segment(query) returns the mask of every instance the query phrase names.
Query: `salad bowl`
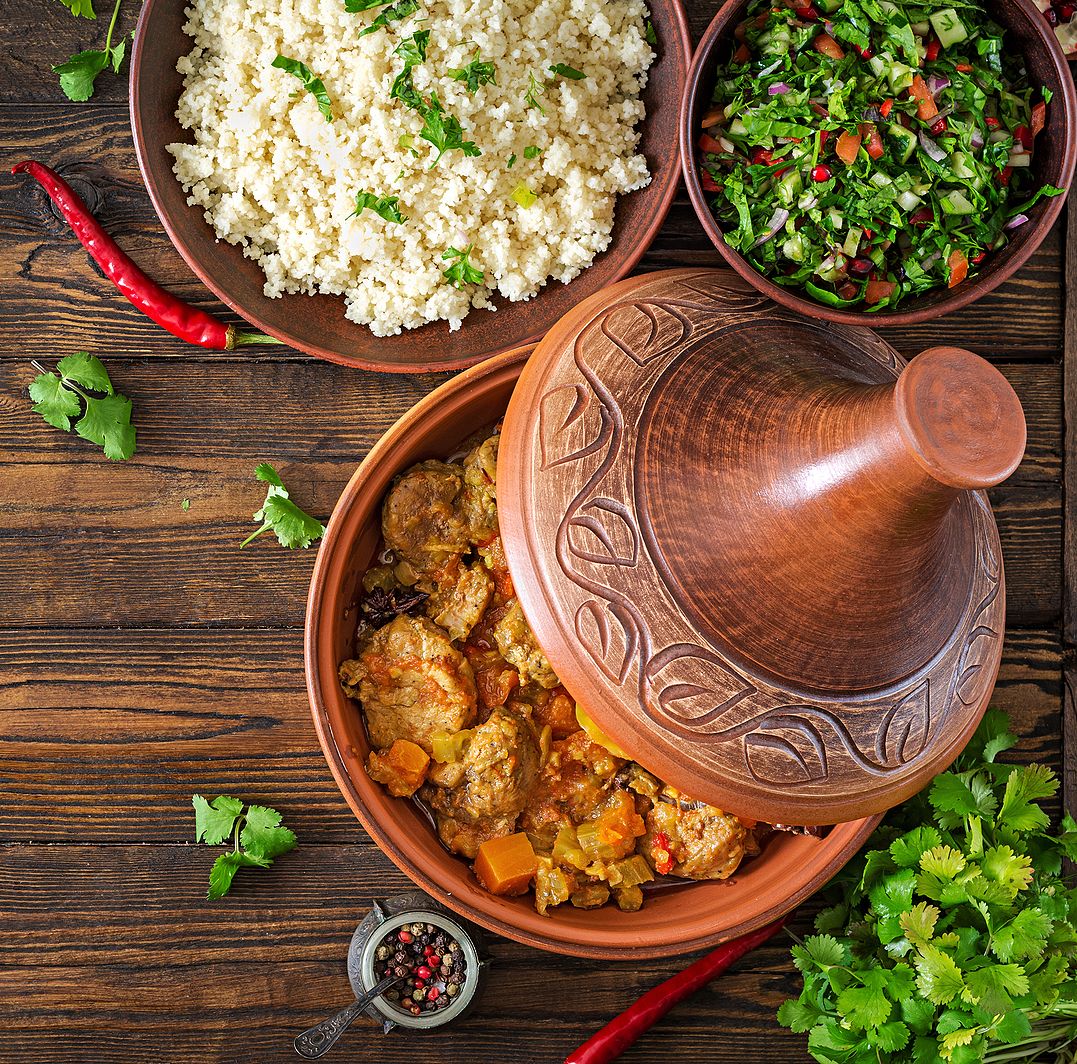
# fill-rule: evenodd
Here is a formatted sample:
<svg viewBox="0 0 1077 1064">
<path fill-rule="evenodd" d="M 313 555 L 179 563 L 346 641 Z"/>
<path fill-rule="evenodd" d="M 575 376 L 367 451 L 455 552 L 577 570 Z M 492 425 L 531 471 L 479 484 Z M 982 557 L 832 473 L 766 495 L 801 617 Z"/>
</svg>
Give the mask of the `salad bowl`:
<svg viewBox="0 0 1077 1064">
<path fill-rule="evenodd" d="M 680 121 L 680 148 L 682 168 L 689 196 L 703 228 L 728 265 L 764 295 L 782 305 L 810 317 L 849 324 L 876 325 L 910 324 L 933 319 L 971 304 L 1010 278 L 1036 251 L 1059 217 L 1065 195 L 1042 198 L 1028 211 L 1028 222 L 1012 231 L 1007 245 L 989 255 L 978 273 L 952 288 L 941 287 L 907 297 L 898 307 L 876 310 L 826 305 L 799 289 L 777 284 L 728 243 L 710 205 L 711 194 L 703 187 L 699 141 L 702 120 L 711 103 L 719 64 L 726 62 L 734 44 L 734 29 L 744 18 L 748 5 L 744 0 L 725 0 L 705 32 L 695 54 L 682 101 Z M 987 13 L 1005 30 L 1009 41 L 1022 51 L 1031 83 L 1049 90 L 1052 95 L 1044 128 L 1037 137 L 1031 164 L 1036 186 L 1053 185 L 1068 191 L 1077 157 L 1077 98 L 1067 62 L 1052 30 L 1032 0 L 992 0 L 986 6 Z"/>
</svg>

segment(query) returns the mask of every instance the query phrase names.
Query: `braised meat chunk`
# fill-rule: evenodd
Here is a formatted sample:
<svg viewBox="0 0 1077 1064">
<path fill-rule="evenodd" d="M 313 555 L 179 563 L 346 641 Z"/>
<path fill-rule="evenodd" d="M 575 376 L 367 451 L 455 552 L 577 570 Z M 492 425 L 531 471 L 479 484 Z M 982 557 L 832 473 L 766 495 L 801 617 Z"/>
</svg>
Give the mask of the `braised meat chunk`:
<svg viewBox="0 0 1077 1064">
<path fill-rule="evenodd" d="M 708 805 L 683 807 L 681 803 L 660 800 L 655 803 L 645 817 L 647 832 L 640 849 L 653 868 L 662 874 L 671 874 L 697 880 L 719 880 L 727 878 L 737 869 L 751 841 L 750 833 L 737 818 Z"/>
<path fill-rule="evenodd" d="M 559 686 L 560 682 L 544 653 L 539 646 L 518 602 L 514 600 L 495 626 L 494 635 L 500 654 L 520 672 L 522 683 L 534 682 L 544 688 L 550 689 Z"/>
<path fill-rule="evenodd" d="M 439 839 L 450 851 L 472 860 L 477 856 L 480 846 L 488 840 L 505 837 L 513 832 L 515 817 L 483 819 L 473 822 L 463 822 L 444 812 L 436 811 L 435 817 Z M 432 793 L 436 793 L 432 787 L 422 793 L 428 798 Z"/>
<path fill-rule="evenodd" d="M 496 500 L 496 467 L 500 435 L 495 434 L 473 449 L 463 461 L 464 483 L 463 510 L 472 544 L 485 547 L 497 536 L 499 530 Z"/>
<path fill-rule="evenodd" d="M 464 474 L 460 466 L 429 459 L 414 466 L 395 482 L 385 501 L 382 516 L 382 531 L 386 545 L 400 557 L 403 567 L 411 570 L 405 576 L 411 576 L 426 590 L 436 586 L 470 546 L 466 521 L 462 509 Z"/>
<path fill-rule="evenodd" d="M 476 563 L 469 565 L 461 565 L 452 579 L 444 581 L 431 593 L 426 603 L 426 614 L 446 631 L 452 640 L 464 640 L 483 616 L 493 594 L 493 580 L 482 565 Z"/>
<path fill-rule="evenodd" d="M 361 702 L 372 747 L 382 751 L 398 739 L 409 740 L 431 753 L 434 734 L 458 732 L 474 723 L 476 712 L 476 690 L 471 668 L 463 654 L 455 648 L 443 630 L 424 617 L 399 616 L 372 635 L 363 646 L 357 659 L 345 661 L 340 668 L 340 677 L 345 693 Z"/>
<path fill-rule="evenodd" d="M 472 730 L 462 760 L 464 770 L 463 781 L 450 791 L 438 791 L 432 798 L 433 806 L 465 824 L 497 817 L 515 817 L 526 807 L 537 783 L 542 765 L 539 740 L 529 720 L 508 709 L 499 706 L 493 710 L 487 720 Z"/>
</svg>

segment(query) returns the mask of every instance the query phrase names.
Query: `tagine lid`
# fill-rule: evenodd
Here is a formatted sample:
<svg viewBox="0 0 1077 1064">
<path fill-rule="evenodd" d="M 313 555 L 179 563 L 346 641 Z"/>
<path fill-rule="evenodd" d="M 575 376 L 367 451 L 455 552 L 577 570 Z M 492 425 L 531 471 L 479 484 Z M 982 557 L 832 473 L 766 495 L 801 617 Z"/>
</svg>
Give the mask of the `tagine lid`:
<svg viewBox="0 0 1077 1064">
<path fill-rule="evenodd" d="M 882 811 L 909 797 L 947 767 L 974 731 L 990 698 L 1000 663 L 1004 626 L 1004 578 L 997 529 L 984 489 L 1009 477 L 1024 453 L 1025 425 L 1019 401 L 1003 375 L 979 357 L 956 348 L 932 348 L 909 363 L 872 331 L 804 319 L 766 300 L 729 270 L 680 269 L 630 278 L 581 303 L 541 341 L 524 370 L 506 413 L 497 464 L 501 532 L 516 591 L 540 645 L 566 687 L 613 743 L 684 793 L 745 817 L 782 824 L 832 824 Z"/>
</svg>

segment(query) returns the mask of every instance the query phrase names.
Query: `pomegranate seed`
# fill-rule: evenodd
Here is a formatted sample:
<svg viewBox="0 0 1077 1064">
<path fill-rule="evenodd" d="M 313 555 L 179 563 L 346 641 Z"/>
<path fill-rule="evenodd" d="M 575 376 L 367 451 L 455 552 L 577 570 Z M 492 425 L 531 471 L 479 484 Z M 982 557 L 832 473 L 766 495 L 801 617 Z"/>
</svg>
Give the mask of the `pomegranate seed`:
<svg viewBox="0 0 1077 1064">
<path fill-rule="evenodd" d="M 431 987 L 428 991 L 426 996 L 427 1000 L 436 1001 L 440 995 L 440 993 L 437 987 Z"/>
<path fill-rule="evenodd" d="M 995 129 L 999 128 L 1000 124 L 999 120 L 996 118 L 988 116 L 985 120 L 988 128 Z"/>
<path fill-rule="evenodd" d="M 1054 26 L 1058 24 L 1059 19 L 1056 11 L 1053 7 L 1049 7 L 1046 11 L 1043 12 L 1044 16 L 1050 25 Z"/>
<path fill-rule="evenodd" d="M 873 57 L 874 53 L 872 48 L 869 46 L 863 49 L 857 48 L 858 51 L 862 59 L 867 60 Z"/>
<path fill-rule="evenodd" d="M 425 965 L 422 965 L 417 968 L 416 973 L 417 977 L 421 980 L 429 980 L 432 975 L 431 969 Z"/>
<path fill-rule="evenodd" d="M 832 176 L 830 168 L 824 164 L 817 164 L 811 171 L 811 179 L 817 182 L 824 182 L 830 180 Z"/>
<path fill-rule="evenodd" d="M 849 264 L 848 268 L 850 272 L 859 276 L 865 276 L 873 270 L 874 264 L 869 258 L 859 257 L 853 259 Z"/>
<path fill-rule="evenodd" d="M 756 147 L 751 152 L 750 160 L 753 165 L 760 164 L 771 165 L 772 161 L 772 150 Z"/>
<path fill-rule="evenodd" d="M 1074 4 L 1070 3 L 1064 3 L 1059 5 L 1058 10 L 1059 17 L 1067 21 L 1072 18 L 1075 10 Z"/>
<path fill-rule="evenodd" d="M 946 132 L 948 125 L 945 117 L 940 117 L 930 128 L 930 132 L 936 136 Z"/>
<path fill-rule="evenodd" d="M 401 930 L 398 934 L 399 941 L 403 943 L 408 944 L 413 941 L 413 935 L 406 930 Z"/>
</svg>

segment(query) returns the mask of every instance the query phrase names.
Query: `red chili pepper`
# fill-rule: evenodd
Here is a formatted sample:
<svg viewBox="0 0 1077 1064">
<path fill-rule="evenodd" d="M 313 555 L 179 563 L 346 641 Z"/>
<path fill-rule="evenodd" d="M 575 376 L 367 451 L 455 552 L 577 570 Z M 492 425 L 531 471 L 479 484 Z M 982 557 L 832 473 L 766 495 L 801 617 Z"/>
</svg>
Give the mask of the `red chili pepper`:
<svg viewBox="0 0 1077 1064">
<path fill-rule="evenodd" d="M 976 255 L 972 257 L 970 261 L 973 265 L 977 265 L 984 261 L 986 257 L 987 252 L 981 252 Z"/>
<path fill-rule="evenodd" d="M 880 113 L 884 118 L 889 117 L 894 105 L 894 99 L 886 99 L 880 107 Z"/>
<path fill-rule="evenodd" d="M 186 304 L 153 281 L 124 253 L 93 216 L 77 193 L 54 171 L 40 162 L 29 160 L 12 166 L 12 173 L 27 173 L 43 187 L 84 247 L 122 294 L 137 308 L 172 334 L 190 343 L 217 350 L 231 350 L 238 346 L 250 344 L 277 344 L 282 342 L 262 333 L 239 332 L 232 326 L 223 324 L 204 311 Z"/>
<path fill-rule="evenodd" d="M 941 44 L 938 39 L 933 38 L 926 43 L 925 54 L 926 61 L 936 61 L 939 55 L 941 48 Z"/>
<path fill-rule="evenodd" d="M 566 1057 L 564 1064 L 607 1064 L 616 1059 L 677 1004 L 724 972 L 738 960 L 769 939 L 785 924 L 786 916 L 771 924 L 722 945 L 681 972 L 655 987 Z"/>
</svg>

